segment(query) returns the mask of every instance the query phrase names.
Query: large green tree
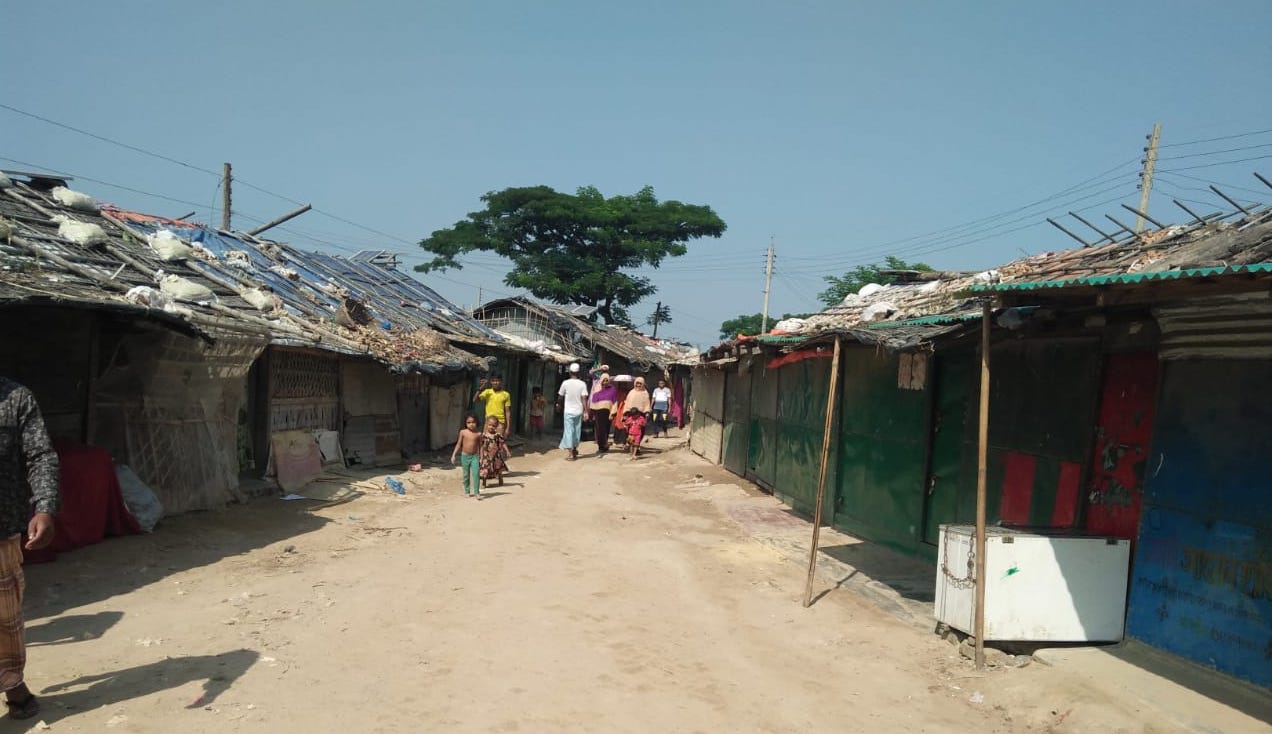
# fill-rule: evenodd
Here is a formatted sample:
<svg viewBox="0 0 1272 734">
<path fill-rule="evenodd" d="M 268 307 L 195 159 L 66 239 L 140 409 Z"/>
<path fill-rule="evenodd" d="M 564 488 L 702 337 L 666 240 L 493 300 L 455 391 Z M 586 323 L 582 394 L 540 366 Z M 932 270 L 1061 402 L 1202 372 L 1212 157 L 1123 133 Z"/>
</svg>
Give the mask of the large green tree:
<svg viewBox="0 0 1272 734">
<path fill-rule="evenodd" d="M 763 318 L 762 312 L 749 315 L 741 315 L 725 321 L 720 325 L 720 339 L 725 340 L 733 340 L 739 335 L 755 335 L 761 333 Z M 769 316 L 768 326 L 770 328 L 779 321 L 791 318 L 804 318 L 809 314 L 793 314 L 787 313 L 779 318 L 773 315 Z"/>
<path fill-rule="evenodd" d="M 921 262 L 908 263 L 896 256 L 887 256 L 884 262 L 858 266 L 841 276 L 823 276 L 823 280 L 830 284 L 828 289 L 818 294 L 819 299 L 828 306 L 838 305 L 847 295 L 856 293 L 864 286 L 873 282 L 882 285 L 890 284 L 898 280 L 899 276 L 885 271 L 932 271 L 933 267 Z"/>
<path fill-rule="evenodd" d="M 592 306 L 605 322 L 631 325 L 626 308 L 657 292 L 650 278 L 626 272 L 643 266 L 658 267 L 665 258 L 685 255 L 688 242 L 703 237 L 720 237 L 727 225 L 709 206 L 658 200 L 649 186 L 632 195 L 603 196 L 595 187 L 581 187 L 572 196 L 543 185 L 490 192 L 482 197 L 485 208 L 419 242 L 435 258 L 415 268 L 423 272 L 461 267 L 460 256 L 473 251 L 492 252 L 510 260 L 512 269 L 504 278 L 504 283 L 554 303 Z"/>
</svg>

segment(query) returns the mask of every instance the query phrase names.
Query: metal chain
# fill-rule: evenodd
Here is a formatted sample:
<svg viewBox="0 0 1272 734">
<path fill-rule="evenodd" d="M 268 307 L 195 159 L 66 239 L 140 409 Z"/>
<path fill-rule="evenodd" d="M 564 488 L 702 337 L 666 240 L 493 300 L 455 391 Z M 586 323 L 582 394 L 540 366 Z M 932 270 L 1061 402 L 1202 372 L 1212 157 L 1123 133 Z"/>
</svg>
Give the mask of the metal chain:
<svg viewBox="0 0 1272 734">
<path fill-rule="evenodd" d="M 968 553 L 966 573 L 965 577 L 958 577 L 949 569 L 949 540 L 951 533 L 947 530 L 944 534 L 943 540 L 941 572 L 953 587 L 964 589 L 975 586 L 975 544 L 970 545 Z"/>
</svg>

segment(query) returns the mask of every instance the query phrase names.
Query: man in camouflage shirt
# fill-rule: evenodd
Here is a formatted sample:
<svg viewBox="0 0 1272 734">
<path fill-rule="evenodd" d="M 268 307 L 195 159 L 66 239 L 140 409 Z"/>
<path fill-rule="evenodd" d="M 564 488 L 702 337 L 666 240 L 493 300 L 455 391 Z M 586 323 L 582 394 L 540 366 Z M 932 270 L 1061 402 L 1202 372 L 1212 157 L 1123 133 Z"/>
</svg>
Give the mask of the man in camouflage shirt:
<svg viewBox="0 0 1272 734">
<path fill-rule="evenodd" d="M 21 537 L 24 531 L 28 537 L 25 547 L 34 551 L 51 544 L 54 531 L 53 518 L 60 504 L 58 461 L 31 390 L 0 376 L 0 690 L 6 691 L 9 718 L 29 718 L 39 712 L 38 702 L 23 680 L 26 659 L 22 607 L 24 584 Z"/>
</svg>

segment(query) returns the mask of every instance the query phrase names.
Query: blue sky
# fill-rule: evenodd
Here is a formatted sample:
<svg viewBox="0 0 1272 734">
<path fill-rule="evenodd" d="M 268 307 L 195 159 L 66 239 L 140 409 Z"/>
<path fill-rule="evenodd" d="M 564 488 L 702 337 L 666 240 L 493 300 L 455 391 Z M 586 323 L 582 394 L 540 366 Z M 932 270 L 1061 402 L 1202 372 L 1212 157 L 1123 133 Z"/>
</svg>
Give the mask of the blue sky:
<svg viewBox="0 0 1272 734">
<path fill-rule="evenodd" d="M 83 4 L 19 3 L 4 10 L 6 62 L 0 78 L 0 103 L 189 164 L 179 166 L 0 107 L 0 168 L 47 168 L 78 175 L 76 187 L 123 206 L 174 217 L 196 208 L 202 220 L 220 223 L 217 177 L 223 161 L 234 163 L 236 225 L 245 228 L 307 202 L 317 209 L 271 233 L 304 247 L 342 253 L 370 247 L 397 250 L 416 263 L 424 256 L 413 243 L 478 208 L 481 194 L 509 186 L 546 184 L 562 191 L 593 184 L 610 196 L 652 185 L 660 198 L 711 205 L 729 224 L 724 238 L 696 242 L 688 255 L 652 272 L 661 292 L 631 310 L 641 320 L 659 299 L 672 308 L 673 322 L 659 331 L 703 345 L 715 342 L 721 320 L 761 310 L 764 251 L 772 237 L 778 249 L 771 312 L 815 311 L 822 277 L 893 254 L 950 269 L 982 269 L 1022 255 L 1076 245 L 1043 221 L 1071 210 L 1131 218 L 1117 203 L 1137 204 L 1136 179 L 1145 136 L 1156 121 L 1164 127 L 1152 213 L 1169 221 L 1184 221 L 1170 195 L 1212 212 L 1222 203 L 1205 188 L 1211 181 L 1245 201 L 1272 199 L 1251 171 L 1272 179 L 1271 3 L 1261 0 L 1223 2 L 785 2 L 781 3 L 413 2 L 120 2 Z M 420 277 L 460 305 L 508 292 L 499 259 L 477 254 L 463 270 Z"/>
</svg>

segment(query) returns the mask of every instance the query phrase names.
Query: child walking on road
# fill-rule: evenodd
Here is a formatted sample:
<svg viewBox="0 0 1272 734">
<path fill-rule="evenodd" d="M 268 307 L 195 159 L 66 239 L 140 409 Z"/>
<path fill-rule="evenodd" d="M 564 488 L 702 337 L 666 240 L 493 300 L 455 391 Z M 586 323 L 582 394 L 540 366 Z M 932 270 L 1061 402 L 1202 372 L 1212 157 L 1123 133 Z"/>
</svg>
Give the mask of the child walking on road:
<svg viewBox="0 0 1272 734">
<path fill-rule="evenodd" d="M 460 455 L 460 463 L 463 480 L 464 495 L 480 497 L 480 486 L 479 453 L 483 440 L 483 434 L 477 431 L 477 419 L 470 415 L 465 418 L 464 427 L 460 429 L 451 460 L 453 465 L 456 461 L 456 457 Z"/>
<path fill-rule="evenodd" d="M 542 393 L 542 388 L 535 386 L 532 390 L 532 396 L 529 421 L 532 434 L 535 439 L 541 439 L 543 434 L 544 415 L 547 402 Z"/>
<path fill-rule="evenodd" d="M 646 424 L 646 415 L 638 408 L 634 407 L 627 410 L 622 420 L 627 432 L 627 440 L 631 450 L 630 460 L 635 460 L 639 452 L 639 448 L 643 435 L 643 429 Z"/>
<path fill-rule="evenodd" d="M 510 452 L 500 426 L 500 421 L 492 416 L 487 418 L 486 431 L 481 435 L 480 458 L 479 464 L 482 487 L 487 487 L 490 479 L 497 479 L 499 485 L 503 486 L 503 475 L 508 469 L 506 459 L 510 457 Z"/>
</svg>

